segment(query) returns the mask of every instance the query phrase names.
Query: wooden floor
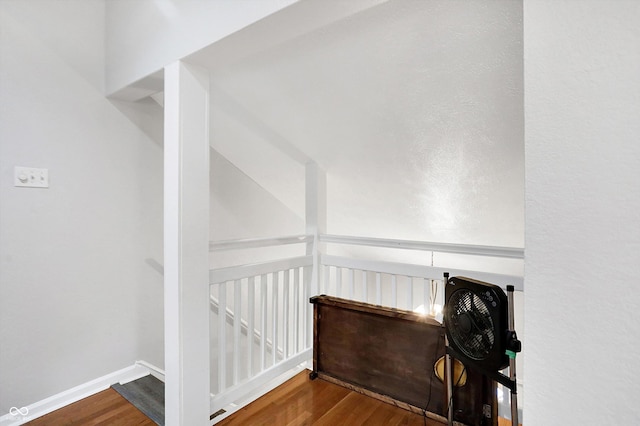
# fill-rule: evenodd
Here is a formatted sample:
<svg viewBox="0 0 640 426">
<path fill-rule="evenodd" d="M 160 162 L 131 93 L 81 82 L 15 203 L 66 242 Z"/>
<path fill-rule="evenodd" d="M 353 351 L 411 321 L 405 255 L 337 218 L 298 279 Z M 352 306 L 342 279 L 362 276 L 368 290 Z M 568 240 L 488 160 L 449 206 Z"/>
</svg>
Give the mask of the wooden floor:
<svg viewBox="0 0 640 426">
<path fill-rule="evenodd" d="M 441 426 L 446 424 L 408 411 L 320 379 L 310 380 L 308 376 L 309 371 L 305 370 L 287 382 L 238 411 L 218 423 L 217 426 L 275 425 L 282 426 L 295 426 L 299 425 L 328 426 L 343 425 L 356 426 L 360 425 L 375 426 L 411 425 L 420 426 Z M 511 422 L 501 418 L 498 426 L 511 426 Z"/>
<path fill-rule="evenodd" d="M 151 426 L 156 424 L 114 390 L 110 388 L 106 390 L 50 413 L 25 424 L 32 426 L 56 426 L 87 425 Z"/>
<path fill-rule="evenodd" d="M 422 416 L 360 394 L 320 379 L 310 380 L 308 376 L 309 371 L 305 370 L 290 380 L 217 424 L 221 426 L 249 426 L 253 425 L 290 426 L 302 425 L 327 426 L 345 425 L 390 426 L 396 425 L 417 426 L 440 426 L 444 424 Z M 31 426 L 113 425 L 136 426 L 151 426 L 156 424 L 111 388 L 70 405 L 27 423 Z M 504 419 L 499 419 L 499 426 L 511 426 L 510 422 Z"/>
<path fill-rule="evenodd" d="M 309 371 L 304 370 L 289 381 L 218 423 L 219 426 L 261 425 L 278 425 L 287 426 L 302 425 L 327 426 L 344 425 L 355 426 L 360 425 L 375 426 L 390 425 L 441 426 L 439 422 L 363 395 L 320 379 L 310 380 L 308 376 Z"/>
</svg>

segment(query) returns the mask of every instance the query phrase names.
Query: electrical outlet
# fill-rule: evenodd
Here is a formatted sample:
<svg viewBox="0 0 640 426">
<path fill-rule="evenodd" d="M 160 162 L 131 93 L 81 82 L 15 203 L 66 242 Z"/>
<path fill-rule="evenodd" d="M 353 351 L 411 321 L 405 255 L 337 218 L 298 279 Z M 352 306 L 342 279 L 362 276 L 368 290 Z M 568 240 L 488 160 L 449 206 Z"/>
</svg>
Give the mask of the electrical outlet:
<svg viewBox="0 0 640 426">
<path fill-rule="evenodd" d="M 39 168 L 21 167 L 16 166 L 14 169 L 14 186 L 19 187 L 24 187 L 49 188 L 48 169 Z"/>
</svg>

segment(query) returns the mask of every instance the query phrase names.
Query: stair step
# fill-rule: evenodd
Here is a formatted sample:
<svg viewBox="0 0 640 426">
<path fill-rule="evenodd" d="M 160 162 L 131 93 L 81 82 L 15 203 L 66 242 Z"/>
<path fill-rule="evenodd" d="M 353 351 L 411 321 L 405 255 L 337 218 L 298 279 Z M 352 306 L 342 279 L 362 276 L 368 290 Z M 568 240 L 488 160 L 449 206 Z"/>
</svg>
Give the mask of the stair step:
<svg viewBox="0 0 640 426">
<path fill-rule="evenodd" d="M 146 376 L 123 385 L 114 383 L 111 387 L 158 425 L 164 426 L 165 422 L 164 401 L 164 382 L 151 375 Z"/>
</svg>

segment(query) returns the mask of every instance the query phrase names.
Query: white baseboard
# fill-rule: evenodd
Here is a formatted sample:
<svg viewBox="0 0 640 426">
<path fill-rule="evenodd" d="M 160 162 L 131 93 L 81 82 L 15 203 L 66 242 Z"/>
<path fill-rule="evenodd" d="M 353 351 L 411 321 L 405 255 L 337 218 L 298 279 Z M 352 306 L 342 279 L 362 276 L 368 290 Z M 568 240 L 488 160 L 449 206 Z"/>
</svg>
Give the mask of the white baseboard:
<svg viewBox="0 0 640 426">
<path fill-rule="evenodd" d="M 149 370 L 149 373 L 158 379 L 163 382 L 165 382 L 165 371 L 159 368 L 154 365 L 142 360 L 138 360 L 140 361 L 136 361 L 136 364 Z"/>
<path fill-rule="evenodd" d="M 112 385 L 116 383 L 124 384 L 150 374 L 164 381 L 164 372 L 160 369 L 150 364 L 143 361 L 138 361 L 133 365 L 85 383 L 24 407 L 12 407 L 10 412 L 0 417 L 0 426 L 13 426 L 20 425 L 99 392 L 107 389 Z"/>
</svg>

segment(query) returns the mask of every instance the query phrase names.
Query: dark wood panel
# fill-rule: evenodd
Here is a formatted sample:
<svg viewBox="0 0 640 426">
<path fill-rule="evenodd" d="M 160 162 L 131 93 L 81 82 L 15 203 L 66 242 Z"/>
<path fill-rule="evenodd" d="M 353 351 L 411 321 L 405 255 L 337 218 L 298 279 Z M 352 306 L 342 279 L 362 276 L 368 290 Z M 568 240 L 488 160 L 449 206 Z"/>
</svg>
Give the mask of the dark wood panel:
<svg viewBox="0 0 640 426">
<path fill-rule="evenodd" d="M 444 347 L 437 347 L 441 340 L 438 335 L 442 330 L 426 323 L 421 323 L 403 319 L 391 319 L 386 316 L 318 304 L 318 319 L 319 323 L 317 349 L 317 371 L 345 380 L 369 390 L 380 393 L 421 408 L 426 408 L 429 403 L 429 411 L 442 412 L 443 388 L 439 382 L 431 384 L 431 373 L 434 363 L 444 352 Z"/>
<path fill-rule="evenodd" d="M 417 413 L 427 411 L 441 418 L 445 416 L 447 403 L 445 386 L 434 374 L 433 366 L 437 360 L 445 354 L 444 329 L 440 323 L 416 313 L 325 296 L 319 296 L 312 299 L 314 306 L 314 372 L 334 382 L 347 385 L 352 389 L 396 404 Z M 467 369 L 467 384 L 454 391 L 454 420 L 476 426 L 497 425 L 497 405 L 495 399 L 495 384 L 479 373 Z M 491 419 L 484 416 L 485 403 L 491 411 Z"/>
</svg>

